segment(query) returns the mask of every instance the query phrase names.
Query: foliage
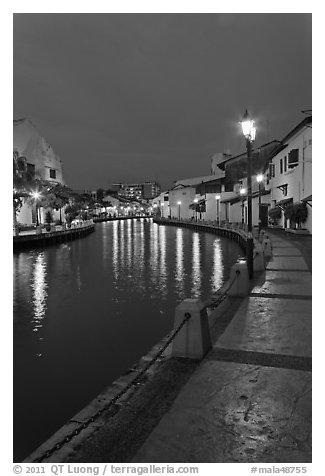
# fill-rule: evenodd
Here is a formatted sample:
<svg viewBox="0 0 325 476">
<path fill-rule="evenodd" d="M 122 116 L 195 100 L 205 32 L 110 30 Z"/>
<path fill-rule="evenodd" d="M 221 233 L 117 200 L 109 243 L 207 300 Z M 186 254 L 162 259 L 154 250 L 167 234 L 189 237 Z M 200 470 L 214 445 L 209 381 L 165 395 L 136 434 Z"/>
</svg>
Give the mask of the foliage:
<svg viewBox="0 0 325 476">
<path fill-rule="evenodd" d="M 273 221 L 275 221 L 281 218 L 282 212 L 281 214 L 281 209 L 278 207 L 274 207 L 276 208 L 271 208 L 268 212 L 269 218 Z"/>
<path fill-rule="evenodd" d="M 45 223 L 52 223 L 53 220 L 52 213 L 48 210 L 45 215 Z"/>
<path fill-rule="evenodd" d="M 300 230 L 302 223 L 303 223 L 307 220 L 308 214 L 307 206 L 305 202 L 298 202 L 300 203 L 296 203 L 288 205 L 285 210 L 284 215 L 285 213 L 285 218 L 290 220 L 291 224 L 295 226 L 297 225 Z"/>
<path fill-rule="evenodd" d="M 103 200 L 105 193 L 104 189 L 100 188 L 98 189 L 97 190 L 97 200 L 99 201 Z"/>
</svg>

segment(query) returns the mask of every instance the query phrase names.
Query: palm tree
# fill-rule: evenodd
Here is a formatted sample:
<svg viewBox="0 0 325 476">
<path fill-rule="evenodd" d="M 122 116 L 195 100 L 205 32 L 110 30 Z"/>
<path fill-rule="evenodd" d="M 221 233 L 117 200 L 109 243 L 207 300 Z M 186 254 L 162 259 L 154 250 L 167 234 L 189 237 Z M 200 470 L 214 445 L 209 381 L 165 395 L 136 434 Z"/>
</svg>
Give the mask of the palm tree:
<svg viewBox="0 0 325 476">
<path fill-rule="evenodd" d="M 20 156 L 17 150 L 13 150 L 13 212 L 14 232 L 15 236 L 19 234 L 17 219 L 17 212 L 21 207 L 23 202 L 23 198 L 29 196 L 28 189 L 32 186 L 34 179 L 33 174 L 29 170 L 27 166 L 27 162 L 25 157 Z"/>
</svg>

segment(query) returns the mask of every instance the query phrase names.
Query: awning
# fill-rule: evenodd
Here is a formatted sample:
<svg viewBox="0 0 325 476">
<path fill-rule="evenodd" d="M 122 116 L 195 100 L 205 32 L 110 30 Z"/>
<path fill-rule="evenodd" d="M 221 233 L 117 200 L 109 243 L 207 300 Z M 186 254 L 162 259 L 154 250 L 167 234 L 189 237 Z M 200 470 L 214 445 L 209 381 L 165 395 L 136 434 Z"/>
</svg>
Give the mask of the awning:
<svg viewBox="0 0 325 476">
<path fill-rule="evenodd" d="M 206 200 L 204 197 L 202 200 L 201 198 L 198 202 L 190 204 L 189 207 L 191 209 L 195 210 L 199 212 L 205 212 L 205 206 Z"/>
<path fill-rule="evenodd" d="M 275 206 L 277 206 L 281 207 L 281 208 L 286 206 L 293 202 L 293 198 L 287 198 L 289 199 L 284 199 L 276 203 Z"/>
<path fill-rule="evenodd" d="M 301 201 L 303 202 L 307 202 L 312 201 L 312 195 L 310 195 L 307 197 L 302 199 Z"/>
<path fill-rule="evenodd" d="M 310 195 L 300 201 L 307 203 L 307 206 L 308 204 L 311 208 L 312 206 L 312 204 L 308 202 L 312 202 L 312 195 Z"/>
</svg>

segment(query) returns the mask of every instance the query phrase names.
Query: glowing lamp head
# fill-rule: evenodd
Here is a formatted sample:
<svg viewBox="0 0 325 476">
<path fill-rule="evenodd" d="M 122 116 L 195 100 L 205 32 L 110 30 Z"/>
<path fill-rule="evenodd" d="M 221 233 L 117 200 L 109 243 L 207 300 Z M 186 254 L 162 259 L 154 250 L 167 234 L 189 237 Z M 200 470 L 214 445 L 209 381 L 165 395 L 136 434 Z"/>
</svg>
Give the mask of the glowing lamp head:
<svg viewBox="0 0 325 476">
<path fill-rule="evenodd" d="M 246 189 L 245 188 L 241 188 L 240 190 L 240 194 L 243 195 L 247 194 L 246 193 Z"/>
<path fill-rule="evenodd" d="M 178 201 L 177 204 L 180 205 L 181 205 L 181 201 Z"/>
<path fill-rule="evenodd" d="M 215 197 L 216 200 L 220 200 L 220 198 L 221 198 L 219 194 L 218 193 Z"/>
<path fill-rule="evenodd" d="M 36 200 L 40 198 L 40 196 L 41 196 L 39 192 L 36 191 L 31 193 L 32 197 Z"/>
<path fill-rule="evenodd" d="M 254 126 L 254 122 L 249 115 L 247 108 L 241 122 L 242 130 L 244 136 L 248 139 L 254 142 L 256 134 L 256 129 Z"/>
<path fill-rule="evenodd" d="M 198 203 L 198 199 L 196 197 L 194 200 L 194 203 Z"/>
<path fill-rule="evenodd" d="M 256 179 L 258 183 L 261 183 L 263 181 L 263 177 L 264 178 L 262 174 L 258 174 L 260 175 L 257 175 Z"/>
</svg>

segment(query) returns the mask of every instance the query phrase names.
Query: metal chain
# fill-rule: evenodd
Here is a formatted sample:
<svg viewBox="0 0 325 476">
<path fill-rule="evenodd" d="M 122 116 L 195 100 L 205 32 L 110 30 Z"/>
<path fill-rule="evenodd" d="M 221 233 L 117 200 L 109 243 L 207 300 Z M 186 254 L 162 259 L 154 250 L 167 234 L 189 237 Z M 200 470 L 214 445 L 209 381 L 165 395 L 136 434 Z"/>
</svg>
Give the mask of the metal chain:
<svg viewBox="0 0 325 476">
<path fill-rule="evenodd" d="M 133 386 L 138 382 L 152 365 L 156 362 L 173 340 L 187 321 L 192 316 L 188 312 L 184 314 L 184 319 L 177 328 L 171 335 L 159 351 L 138 374 L 134 379 L 133 379 L 107 403 L 104 407 L 100 409 L 77 428 L 70 433 L 59 442 L 50 449 L 46 451 L 43 455 L 33 461 L 39 463 L 48 458 L 57 450 L 58 450 L 65 444 L 71 441 L 71 439 L 80 434 L 82 430 L 86 428 L 92 423 L 105 411 L 114 404 Z"/>
<path fill-rule="evenodd" d="M 215 300 L 206 305 L 206 308 L 212 307 L 215 308 L 226 298 L 228 292 L 238 277 L 241 271 L 237 270 L 233 279 L 228 286 L 223 292 L 218 299 Z"/>
</svg>

